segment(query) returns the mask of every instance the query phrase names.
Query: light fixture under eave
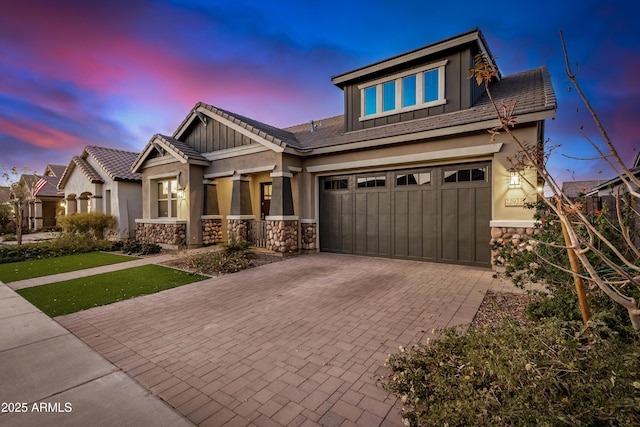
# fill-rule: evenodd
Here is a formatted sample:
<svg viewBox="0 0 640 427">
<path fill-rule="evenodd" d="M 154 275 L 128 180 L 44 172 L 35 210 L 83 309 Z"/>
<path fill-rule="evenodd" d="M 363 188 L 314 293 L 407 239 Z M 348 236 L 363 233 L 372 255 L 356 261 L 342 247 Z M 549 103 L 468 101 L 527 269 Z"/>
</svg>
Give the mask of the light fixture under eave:
<svg viewBox="0 0 640 427">
<path fill-rule="evenodd" d="M 521 181 L 519 173 L 515 169 L 511 169 L 510 171 L 509 169 L 509 188 L 521 188 Z"/>
</svg>

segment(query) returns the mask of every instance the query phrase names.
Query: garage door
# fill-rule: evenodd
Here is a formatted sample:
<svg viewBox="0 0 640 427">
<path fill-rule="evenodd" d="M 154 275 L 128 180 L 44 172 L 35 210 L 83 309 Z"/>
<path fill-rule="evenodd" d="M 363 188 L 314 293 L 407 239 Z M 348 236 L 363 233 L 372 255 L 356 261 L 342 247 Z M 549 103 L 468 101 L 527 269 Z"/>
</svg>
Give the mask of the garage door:
<svg viewBox="0 0 640 427">
<path fill-rule="evenodd" d="M 490 262 L 489 238 L 490 200 L 489 164 L 472 164 L 380 172 L 352 175 L 340 175 L 320 178 L 320 220 L 319 227 L 320 247 L 322 251 L 353 254 L 488 266 Z"/>
</svg>

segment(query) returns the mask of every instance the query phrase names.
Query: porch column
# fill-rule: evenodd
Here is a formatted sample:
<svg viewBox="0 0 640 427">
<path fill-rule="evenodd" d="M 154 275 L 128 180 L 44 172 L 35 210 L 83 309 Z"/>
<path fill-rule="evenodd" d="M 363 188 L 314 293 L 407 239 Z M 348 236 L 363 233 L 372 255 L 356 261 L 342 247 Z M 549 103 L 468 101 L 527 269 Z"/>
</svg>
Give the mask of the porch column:
<svg viewBox="0 0 640 427">
<path fill-rule="evenodd" d="M 78 209 L 78 213 L 87 213 L 88 211 L 88 197 L 86 196 L 80 196 L 81 197 L 77 199 L 79 204 L 77 207 Z"/>
<path fill-rule="evenodd" d="M 221 243 L 222 241 L 222 216 L 220 215 L 216 183 L 205 179 L 204 182 L 204 203 L 203 214 L 201 218 L 203 239 L 203 244 L 206 245 Z"/>
<path fill-rule="evenodd" d="M 75 198 L 66 198 L 65 210 L 67 215 L 75 214 L 77 210 L 77 202 Z"/>
<path fill-rule="evenodd" d="M 230 215 L 227 217 L 228 221 L 228 239 L 234 238 L 238 240 L 249 241 L 249 222 L 255 218 L 252 211 L 250 195 L 249 178 L 244 175 L 231 176 L 232 184 L 232 191 Z"/>
<path fill-rule="evenodd" d="M 37 230 L 43 228 L 43 220 L 42 205 L 42 201 L 38 199 L 36 199 L 33 203 L 33 229 Z"/>
<path fill-rule="evenodd" d="M 292 174 L 287 172 L 275 172 L 270 174 L 272 181 L 272 196 L 269 213 L 269 216 L 290 216 L 294 215 L 294 209 L 291 185 L 291 180 Z"/>
<path fill-rule="evenodd" d="M 270 174 L 272 181 L 272 195 L 269 214 L 266 218 L 267 236 L 267 249 L 282 253 L 292 253 L 299 251 L 299 219 L 296 215 L 295 217 L 291 184 L 291 180 L 292 174 L 288 172 L 275 172 Z"/>
</svg>

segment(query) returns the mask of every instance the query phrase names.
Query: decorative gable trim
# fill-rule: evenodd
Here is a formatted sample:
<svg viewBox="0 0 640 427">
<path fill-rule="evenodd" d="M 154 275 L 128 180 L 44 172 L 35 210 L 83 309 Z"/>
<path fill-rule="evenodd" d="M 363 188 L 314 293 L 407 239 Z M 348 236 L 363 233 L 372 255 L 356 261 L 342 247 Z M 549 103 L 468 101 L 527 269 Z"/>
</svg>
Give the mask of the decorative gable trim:
<svg viewBox="0 0 640 427">
<path fill-rule="evenodd" d="M 261 144 L 256 144 L 254 145 L 236 147 L 224 150 L 217 151 L 208 153 L 203 153 L 203 156 L 207 159 L 211 161 L 218 160 L 246 155 L 256 153 L 268 151 L 271 149 Z"/>
<path fill-rule="evenodd" d="M 178 138 L 182 135 L 192 121 L 197 117 L 197 113 L 200 113 L 216 121 L 262 145 L 276 152 L 280 153 L 284 151 L 286 144 L 282 141 L 276 138 L 272 138 L 276 143 L 269 140 L 266 133 L 262 131 L 257 131 L 257 133 L 248 129 L 248 125 L 243 126 L 223 116 L 214 113 L 201 106 L 193 110 L 191 119 L 187 122 L 187 126 L 183 126 L 176 133 L 175 137 Z M 238 122 L 243 123 L 238 120 Z"/>
</svg>

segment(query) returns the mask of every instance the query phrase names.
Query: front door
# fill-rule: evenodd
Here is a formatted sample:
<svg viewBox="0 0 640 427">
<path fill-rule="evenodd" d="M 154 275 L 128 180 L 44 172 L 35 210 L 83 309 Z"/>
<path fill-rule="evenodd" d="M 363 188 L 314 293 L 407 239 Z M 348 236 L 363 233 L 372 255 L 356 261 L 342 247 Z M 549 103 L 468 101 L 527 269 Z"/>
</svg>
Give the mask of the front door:
<svg viewBox="0 0 640 427">
<path fill-rule="evenodd" d="M 262 183 L 260 185 L 261 214 L 261 220 L 263 220 L 269 215 L 271 196 L 272 198 L 272 182 Z"/>
</svg>

